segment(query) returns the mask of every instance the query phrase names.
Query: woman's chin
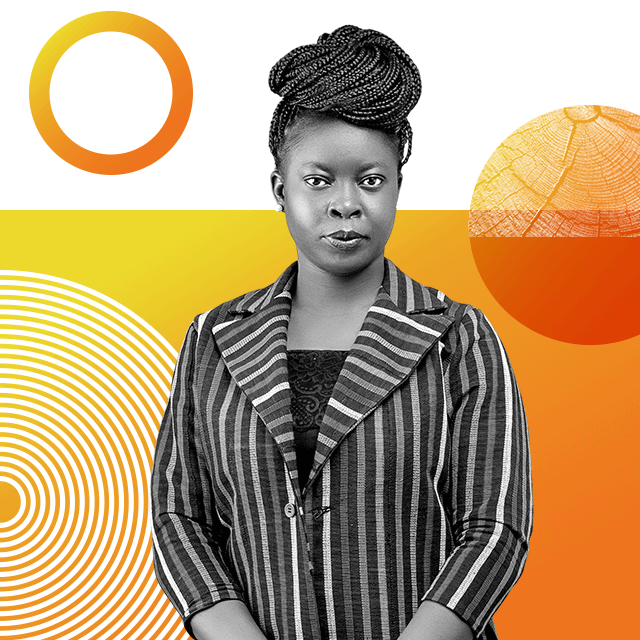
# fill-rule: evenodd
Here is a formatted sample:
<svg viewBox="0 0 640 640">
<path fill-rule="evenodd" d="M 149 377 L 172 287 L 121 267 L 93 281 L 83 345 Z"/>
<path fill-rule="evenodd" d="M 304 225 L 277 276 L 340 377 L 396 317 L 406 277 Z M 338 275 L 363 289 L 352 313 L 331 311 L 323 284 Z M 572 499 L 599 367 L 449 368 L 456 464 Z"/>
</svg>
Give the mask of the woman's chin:
<svg viewBox="0 0 640 640">
<path fill-rule="evenodd" d="M 384 258 L 383 254 L 373 257 L 362 252 L 337 250 L 330 256 L 320 262 L 316 262 L 317 266 L 327 273 L 339 277 L 347 277 L 357 275 L 369 269 L 373 269 L 376 265 L 381 264 Z"/>
</svg>

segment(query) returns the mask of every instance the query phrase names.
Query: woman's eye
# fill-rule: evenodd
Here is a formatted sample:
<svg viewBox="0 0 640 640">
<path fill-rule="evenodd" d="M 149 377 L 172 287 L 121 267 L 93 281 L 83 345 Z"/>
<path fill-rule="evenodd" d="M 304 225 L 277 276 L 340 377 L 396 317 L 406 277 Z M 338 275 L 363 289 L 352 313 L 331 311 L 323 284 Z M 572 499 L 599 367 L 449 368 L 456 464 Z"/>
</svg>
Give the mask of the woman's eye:
<svg viewBox="0 0 640 640">
<path fill-rule="evenodd" d="M 318 176 L 311 176 L 306 178 L 305 177 L 305 181 L 309 186 L 316 187 L 322 186 L 328 184 L 328 180 L 322 177 Z"/>
<path fill-rule="evenodd" d="M 369 176 L 363 179 L 361 184 L 368 187 L 374 187 L 378 186 L 383 183 L 383 178 L 379 176 Z"/>
</svg>

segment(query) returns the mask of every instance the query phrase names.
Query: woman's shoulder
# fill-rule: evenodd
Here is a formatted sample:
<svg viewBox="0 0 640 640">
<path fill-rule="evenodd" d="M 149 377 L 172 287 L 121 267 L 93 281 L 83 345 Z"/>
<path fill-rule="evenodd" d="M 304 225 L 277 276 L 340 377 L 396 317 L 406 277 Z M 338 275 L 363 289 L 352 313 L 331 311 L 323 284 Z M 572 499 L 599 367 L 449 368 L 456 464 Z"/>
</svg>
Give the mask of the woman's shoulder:
<svg viewBox="0 0 640 640">
<path fill-rule="evenodd" d="M 266 289 L 257 289 L 227 301 L 209 310 L 196 315 L 193 321 L 193 325 L 196 331 L 200 334 L 204 331 L 211 330 L 216 326 L 235 320 L 239 315 L 243 315 L 247 307 L 253 299 L 263 293 Z"/>
<path fill-rule="evenodd" d="M 387 261 L 388 266 L 385 278 L 385 285 L 393 302 L 400 308 L 410 314 L 423 313 L 436 316 L 441 315 L 459 323 L 467 314 L 483 314 L 480 310 L 470 304 L 458 301 L 451 298 L 442 291 L 434 287 L 422 284 L 406 274 L 391 262 Z"/>
<path fill-rule="evenodd" d="M 267 306 L 276 298 L 283 295 L 287 295 L 296 269 L 296 263 L 293 263 L 272 283 L 264 287 L 250 291 L 225 302 L 205 312 L 198 314 L 194 319 L 192 325 L 199 334 L 211 335 L 215 328 L 230 322 L 234 322 L 242 317 L 255 312 Z"/>
<path fill-rule="evenodd" d="M 446 350 L 452 352 L 464 346 L 468 346 L 476 341 L 496 343 L 500 340 L 493 327 L 482 311 L 473 305 L 453 299 L 437 288 L 424 285 L 405 274 L 389 261 L 386 280 L 388 293 L 394 303 L 410 317 L 417 317 L 413 314 L 420 314 L 423 318 L 422 322 L 442 334 L 441 340 Z"/>
</svg>

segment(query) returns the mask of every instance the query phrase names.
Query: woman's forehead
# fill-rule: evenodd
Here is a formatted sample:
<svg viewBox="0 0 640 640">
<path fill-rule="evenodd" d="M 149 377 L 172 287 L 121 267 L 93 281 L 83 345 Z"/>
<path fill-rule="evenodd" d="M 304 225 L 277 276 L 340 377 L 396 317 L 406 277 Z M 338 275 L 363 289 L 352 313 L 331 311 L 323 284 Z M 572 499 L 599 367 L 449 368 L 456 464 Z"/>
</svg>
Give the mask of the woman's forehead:
<svg viewBox="0 0 640 640">
<path fill-rule="evenodd" d="M 294 133 L 294 139 L 287 153 L 289 163 L 299 168 L 316 168 L 322 170 L 332 170 L 338 167 L 365 170 L 376 168 L 389 169 L 395 168 L 398 162 L 397 148 L 389 135 L 377 130 L 356 126 L 337 119 L 329 119 L 308 122 Z"/>
</svg>

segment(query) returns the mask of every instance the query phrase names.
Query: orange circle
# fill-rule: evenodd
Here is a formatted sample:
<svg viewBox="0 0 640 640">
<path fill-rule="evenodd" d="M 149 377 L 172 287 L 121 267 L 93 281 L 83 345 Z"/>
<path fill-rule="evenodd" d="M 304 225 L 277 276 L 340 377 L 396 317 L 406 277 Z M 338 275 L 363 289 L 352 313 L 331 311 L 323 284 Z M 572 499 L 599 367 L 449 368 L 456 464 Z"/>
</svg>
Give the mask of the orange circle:
<svg viewBox="0 0 640 640">
<path fill-rule="evenodd" d="M 494 297 L 509 314 L 533 331 L 565 343 L 598 345 L 622 341 L 640 335 L 640 303 L 635 295 L 640 288 L 640 183 L 637 178 L 640 167 L 640 116 L 622 109 L 600 105 L 576 105 L 543 114 L 523 125 L 498 146 L 483 168 L 474 191 L 469 216 L 469 231 L 472 253 L 479 272 Z"/>
<path fill-rule="evenodd" d="M 193 88 L 190 70 L 184 55 L 174 40 L 163 30 L 152 22 L 135 14 L 115 11 L 103 11 L 89 14 L 76 19 L 64 26 L 47 41 L 36 59 L 30 79 L 29 96 L 32 115 L 39 133 L 50 148 L 61 158 L 73 166 L 89 172 L 106 175 L 116 175 L 134 172 L 149 166 L 165 155 L 175 144 L 183 133 L 189 119 L 193 100 Z M 50 98 L 50 88 L 52 76 L 57 64 L 65 52 L 82 38 L 102 32 L 119 32 L 137 37 L 149 45 L 160 55 L 170 74 L 173 92 L 170 112 L 163 126 L 153 138 L 138 148 L 122 154 L 102 154 L 85 149 L 71 140 L 58 125 L 52 110 Z"/>
<path fill-rule="evenodd" d="M 7 482 L 0 481 L 0 523 L 7 522 L 13 519 L 19 512 L 21 504 L 21 498 L 19 493 L 13 485 Z"/>
</svg>

